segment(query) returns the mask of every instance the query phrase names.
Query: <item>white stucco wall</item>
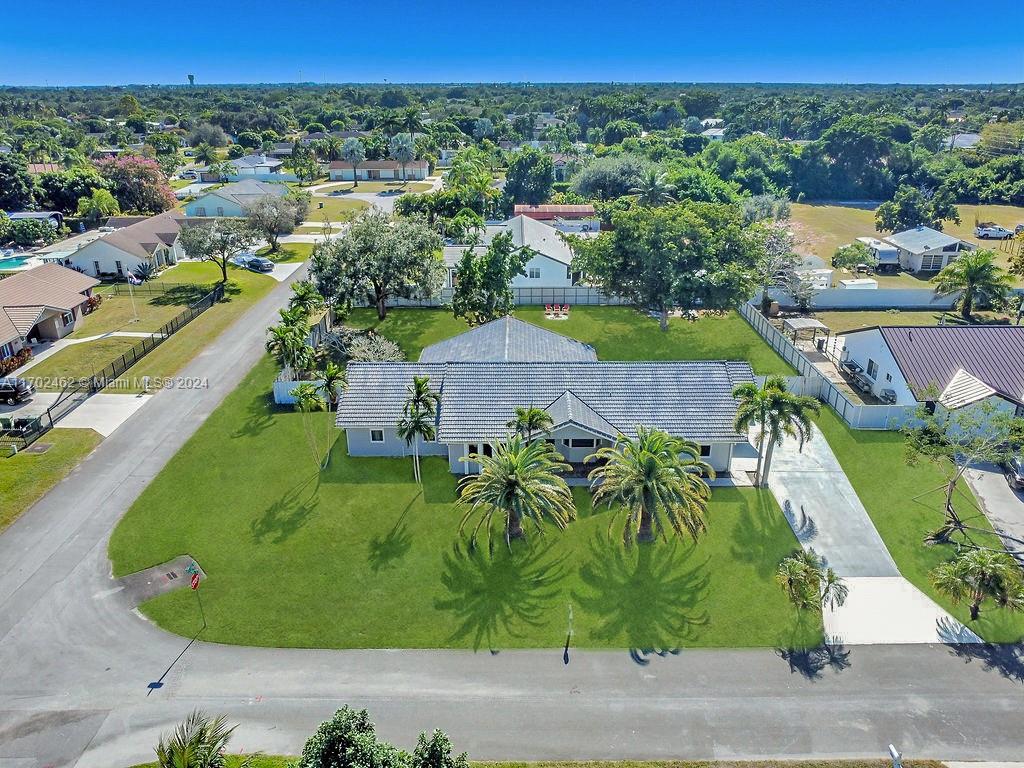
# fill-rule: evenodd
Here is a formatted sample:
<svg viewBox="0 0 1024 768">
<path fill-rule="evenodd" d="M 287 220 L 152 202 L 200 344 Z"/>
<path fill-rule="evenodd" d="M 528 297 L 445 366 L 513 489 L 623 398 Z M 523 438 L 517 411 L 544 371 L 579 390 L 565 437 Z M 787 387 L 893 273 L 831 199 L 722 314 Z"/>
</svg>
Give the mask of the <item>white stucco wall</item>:
<svg viewBox="0 0 1024 768">
<path fill-rule="evenodd" d="M 568 274 L 567 265 L 545 256 L 535 253 L 525 267 L 526 276 L 520 275 L 513 278 L 512 287 L 517 288 L 531 288 L 568 287 L 572 286 L 572 281 Z M 540 276 L 536 278 L 529 278 L 531 268 L 540 270 Z"/>
<path fill-rule="evenodd" d="M 346 429 L 348 453 L 352 456 L 373 456 L 400 457 L 413 455 L 413 448 L 397 435 L 394 426 L 380 428 L 384 435 L 384 442 L 371 442 L 371 429 Z M 419 452 L 420 456 L 435 455 L 447 455 L 448 447 L 434 442 L 426 442 L 419 440 Z"/>
<path fill-rule="evenodd" d="M 96 277 L 102 274 L 117 274 L 117 261 L 121 262 L 122 270 L 133 270 L 144 261 L 135 255 L 123 251 L 100 238 L 86 245 L 70 256 L 69 260 L 73 266 L 82 270 L 87 274 Z M 94 262 L 99 262 L 99 272 L 97 272 Z"/>
<path fill-rule="evenodd" d="M 854 361 L 863 368 L 867 376 L 869 360 L 873 360 L 879 367 L 875 377 L 868 376 L 873 381 L 872 392 L 877 398 L 883 389 L 892 389 L 896 394 L 896 403 L 902 405 L 914 405 L 917 401 L 907 384 L 896 362 L 878 329 L 871 329 L 842 336 L 845 352 L 844 359 Z"/>
<path fill-rule="evenodd" d="M 240 217 L 245 215 L 243 208 L 237 203 L 211 193 L 208 193 L 197 198 L 185 206 L 185 215 L 190 216 L 209 216 Z"/>
</svg>

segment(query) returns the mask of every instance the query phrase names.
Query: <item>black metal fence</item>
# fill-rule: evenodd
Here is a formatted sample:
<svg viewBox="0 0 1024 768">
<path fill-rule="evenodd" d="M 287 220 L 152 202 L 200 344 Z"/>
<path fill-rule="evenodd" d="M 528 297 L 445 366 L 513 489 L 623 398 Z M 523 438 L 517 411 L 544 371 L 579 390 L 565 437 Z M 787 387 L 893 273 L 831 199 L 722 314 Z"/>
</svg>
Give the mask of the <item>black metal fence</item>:
<svg viewBox="0 0 1024 768">
<path fill-rule="evenodd" d="M 118 282 L 99 286 L 100 291 L 116 296 L 125 296 L 130 294 L 139 295 L 163 295 L 170 292 L 179 291 L 193 291 L 197 292 L 203 289 L 201 285 L 186 283 L 144 282 L 139 285 L 131 285 L 126 282 Z"/>
<path fill-rule="evenodd" d="M 26 448 L 55 426 L 59 420 L 83 403 L 93 394 L 102 390 L 178 331 L 224 297 L 224 284 L 217 283 L 209 293 L 190 305 L 149 337 L 143 338 L 129 350 L 113 360 L 99 372 L 90 377 L 75 380 L 64 387 L 57 399 L 44 413 L 33 416 L 0 416 L 0 449 L 3 455 L 9 455 L 12 449 L 22 450 Z M 188 287 L 194 287 L 187 284 L 179 284 Z"/>
</svg>

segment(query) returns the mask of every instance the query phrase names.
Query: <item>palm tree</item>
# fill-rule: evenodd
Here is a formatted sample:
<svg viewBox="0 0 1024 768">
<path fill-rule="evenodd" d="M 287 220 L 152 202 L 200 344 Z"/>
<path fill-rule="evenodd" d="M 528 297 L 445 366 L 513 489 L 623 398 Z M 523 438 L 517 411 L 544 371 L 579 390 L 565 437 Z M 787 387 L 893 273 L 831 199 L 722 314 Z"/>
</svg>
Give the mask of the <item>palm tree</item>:
<svg viewBox="0 0 1024 768">
<path fill-rule="evenodd" d="M 408 403 L 403 417 L 399 420 L 396 431 L 399 437 L 405 440 L 407 445 L 413 448 L 414 479 L 418 483 L 422 483 L 418 447 L 420 439 L 429 441 L 434 439 L 436 433 L 434 415 L 414 408 L 410 409 Z"/>
<path fill-rule="evenodd" d="M 236 726 L 228 727 L 224 717 L 219 717 L 212 720 L 200 711 L 194 711 L 168 736 L 161 735 L 156 750 L 158 768 L 222 768 L 225 764 L 227 746 Z M 251 757 L 243 764 L 249 766 Z"/>
<path fill-rule="evenodd" d="M 524 437 L 526 442 L 530 442 L 534 433 L 546 433 L 552 428 L 552 418 L 547 411 L 534 407 L 516 407 L 515 412 L 515 417 L 507 423 L 507 427 L 514 432 Z"/>
<path fill-rule="evenodd" d="M 414 141 L 410 133 L 399 133 L 392 137 L 389 144 L 389 153 L 393 159 L 399 162 L 402 168 L 402 178 L 403 184 L 406 180 L 406 165 L 414 160 L 416 155 Z"/>
<path fill-rule="evenodd" d="M 994 601 L 998 606 L 1016 611 L 1024 610 L 1024 582 L 1019 565 L 1008 553 L 977 549 L 959 554 L 955 559 L 937 566 L 931 573 L 931 580 L 936 589 L 949 597 L 955 605 L 963 601 L 969 602 L 971 621 L 978 620 L 983 602 L 987 599 Z"/>
<path fill-rule="evenodd" d="M 204 142 L 194 148 L 194 156 L 197 161 L 210 165 L 216 163 L 218 159 L 218 154 L 216 148 L 209 144 Z"/>
<path fill-rule="evenodd" d="M 474 546 L 479 530 L 485 528 L 489 542 L 495 518 L 504 523 L 506 545 L 511 546 L 511 540 L 524 537 L 523 522 L 530 519 L 539 534 L 543 533 L 543 521 L 549 521 L 562 531 L 575 516 L 575 507 L 570 489 L 560 474 L 570 468 L 554 447 L 545 441 L 525 442 L 516 435 L 507 442 L 495 446 L 493 456 L 470 454 L 465 460 L 480 464 L 480 473 L 461 480 L 459 503 L 468 507 L 459 527 L 460 535 L 472 516 L 479 518 L 473 529 L 471 541 Z"/>
<path fill-rule="evenodd" d="M 410 134 L 414 134 L 423 130 L 423 122 L 421 118 L 419 109 L 415 107 L 409 107 L 404 110 L 401 119 L 401 129 Z"/>
<path fill-rule="evenodd" d="M 90 196 L 84 196 L 78 199 L 75 216 L 95 222 L 104 217 L 116 215 L 120 212 L 119 204 L 110 191 L 105 189 L 94 189 Z"/>
<path fill-rule="evenodd" d="M 358 178 L 357 173 L 358 165 L 364 161 L 366 156 L 364 144 L 357 138 L 351 137 L 345 140 L 341 150 L 341 159 L 353 166 L 353 173 L 354 187 L 358 187 Z"/>
<path fill-rule="evenodd" d="M 292 295 L 289 300 L 289 309 L 298 309 L 307 317 L 324 306 L 324 300 L 314 284 L 310 280 L 297 281 L 292 286 Z"/>
<path fill-rule="evenodd" d="M 322 470 L 326 465 L 327 451 L 321 452 L 316 426 L 312 414 L 320 411 L 327 410 L 327 404 L 321 396 L 319 387 L 311 382 L 305 382 L 300 384 L 292 390 L 291 394 L 294 400 L 295 407 L 302 415 L 304 431 L 306 435 L 307 442 L 317 466 Z"/>
<path fill-rule="evenodd" d="M 405 406 L 406 415 L 413 410 L 421 411 L 431 416 L 436 415 L 436 410 L 440 401 L 440 396 L 430 388 L 428 376 L 414 376 L 412 384 L 407 389 L 408 396 Z"/>
<path fill-rule="evenodd" d="M 649 168 L 636 186 L 630 190 L 630 194 L 635 196 L 640 204 L 650 207 L 655 207 L 674 202 L 675 186 L 667 182 L 667 174 L 655 168 Z"/>
<path fill-rule="evenodd" d="M 688 535 L 695 540 L 706 528 L 705 518 L 710 489 L 702 474 L 714 478 L 714 470 L 699 458 L 700 449 L 695 443 L 671 436 L 660 430 L 639 426 L 635 440 L 620 434 L 614 447 L 603 447 L 585 460 L 605 462 L 590 473 L 595 505 L 605 501 L 609 506 L 620 505 L 624 513 L 623 540 L 628 547 L 635 537 L 638 542 L 652 542 L 659 533 L 667 541 L 666 527 L 670 527 L 679 536 Z M 610 523 L 609 532 L 618 516 L 614 515 Z"/>
<path fill-rule="evenodd" d="M 758 463 L 755 479 L 756 485 L 766 487 L 775 446 L 780 444 L 786 435 L 799 439 L 801 451 L 804 442 L 811 439 L 814 430 L 811 416 L 820 413 L 820 402 L 813 397 L 796 395 L 787 391 L 785 380 L 780 376 L 767 377 L 763 387 L 759 388 L 752 383 L 742 384 L 734 390 L 733 395 L 739 402 L 735 424 L 737 432 L 745 432 L 753 426 L 758 426 Z"/>
<path fill-rule="evenodd" d="M 339 389 L 343 389 L 346 384 L 346 371 L 344 367 L 332 361 L 328 361 L 322 370 L 318 371 L 318 377 L 322 383 L 320 388 L 326 396 L 330 411 L 336 409 L 339 397 Z"/>
<path fill-rule="evenodd" d="M 990 299 L 994 297 L 1003 298 L 1013 286 L 1012 278 L 996 264 L 996 254 L 989 250 L 963 251 L 958 258 L 941 270 L 933 280 L 936 284 L 936 292 L 941 295 L 947 295 L 958 291 L 962 292 L 959 301 L 960 315 L 965 320 L 970 321 L 975 301 L 981 296 Z"/>
<path fill-rule="evenodd" d="M 284 324 L 268 328 L 268 338 L 266 342 L 266 350 L 273 355 L 282 369 L 289 368 L 300 370 L 308 367 L 312 356 L 312 350 L 306 342 L 306 334 L 299 328 Z"/>
<path fill-rule="evenodd" d="M 833 610 L 843 605 L 848 594 L 848 589 L 844 582 L 832 568 L 825 568 L 821 560 L 813 550 L 807 551 L 800 550 L 782 560 L 776 574 L 776 580 L 786 593 L 790 600 L 798 610 L 810 609 L 821 611 L 826 605 Z"/>
</svg>

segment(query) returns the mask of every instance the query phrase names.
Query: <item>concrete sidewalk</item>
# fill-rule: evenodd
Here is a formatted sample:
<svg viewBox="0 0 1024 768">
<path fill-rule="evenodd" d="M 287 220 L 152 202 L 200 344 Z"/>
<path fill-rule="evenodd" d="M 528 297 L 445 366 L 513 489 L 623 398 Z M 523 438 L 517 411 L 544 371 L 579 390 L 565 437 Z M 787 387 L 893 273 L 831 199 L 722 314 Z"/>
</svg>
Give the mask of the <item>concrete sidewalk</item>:
<svg viewBox="0 0 1024 768">
<path fill-rule="evenodd" d="M 823 620 L 826 637 L 849 644 L 980 643 L 981 639 L 903 577 L 823 434 L 817 432 L 801 449 L 796 439 L 788 438 L 776 448 L 768 483 L 802 547 L 814 550 L 844 581 L 850 593 L 842 607 L 824 610 Z"/>
</svg>

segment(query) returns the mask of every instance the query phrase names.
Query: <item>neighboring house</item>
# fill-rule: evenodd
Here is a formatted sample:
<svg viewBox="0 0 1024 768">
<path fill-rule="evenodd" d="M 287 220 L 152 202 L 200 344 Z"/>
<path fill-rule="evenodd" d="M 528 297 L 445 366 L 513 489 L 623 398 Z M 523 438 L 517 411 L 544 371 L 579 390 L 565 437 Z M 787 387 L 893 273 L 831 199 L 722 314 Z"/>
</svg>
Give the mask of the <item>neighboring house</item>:
<svg viewBox="0 0 1024 768">
<path fill-rule="evenodd" d="M 30 174 L 37 175 L 49 172 L 62 172 L 64 169 L 63 165 L 59 163 L 47 162 L 42 162 L 38 163 L 27 163 L 27 169 Z"/>
<path fill-rule="evenodd" d="M 446 168 L 451 166 L 454 159 L 461 150 L 461 148 L 445 148 L 440 150 L 440 154 L 437 162 L 438 167 Z"/>
<path fill-rule="evenodd" d="M 719 127 L 709 128 L 701 132 L 700 135 L 706 138 L 710 141 L 715 141 L 719 142 L 725 140 L 725 128 Z"/>
<path fill-rule="evenodd" d="M 581 161 L 578 156 L 564 153 L 552 153 L 553 171 L 553 177 L 555 182 L 565 182 L 581 167 Z"/>
<path fill-rule="evenodd" d="M 290 157 L 292 155 L 294 148 L 293 142 L 276 142 L 269 153 L 272 158 L 279 159 Z"/>
<path fill-rule="evenodd" d="M 134 271 L 142 264 L 148 264 L 157 269 L 174 264 L 185 255 L 178 238 L 184 216 L 178 212 L 167 212 L 159 215 L 148 217 L 107 233 L 80 248 L 67 258 L 71 266 L 95 277 L 124 277 L 127 271 Z"/>
<path fill-rule="evenodd" d="M 637 426 L 653 427 L 698 443 L 701 455 L 719 474 L 730 471 L 734 446 L 747 443 L 747 436 L 736 432 L 733 425 L 738 404 L 731 394 L 736 385 L 754 380 L 749 363 L 721 361 L 665 362 L 598 362 L 588 346 L 517 320 L 503 318 L 426 349 L 419 363 L 349 363 L 347 386 L 339 401 L 336 425 L 346 431 L 348 452 L 353 456 L 407 456 L 413 451 L 396 433 L 413 376 L 428 376 L 432 389 L 440 395 L 435 440 L 418 443 L 419 454 L 446 457 L 452 474 L 473 474 L 480 468 L 465 458 L 470 454 L 492 455 L 495 445 L 509 438 L 508 424 L 518 406 L 546 409 L 554 424 L 544 437 L 573 465 L 576 477 L 582 477 L 593 467 L 582 462 L 599 448 L 612 445 L 619 434 L 635 438 Z"/>
<path fill-rule="evenodd" d="M 974 250 L 976 246 L 972 244 L 925 226 L 919 226 L 913 229 L 898 233 L 884 238 L 885 242 L 896 247 L 901 268 L 912 273 L 923 272 L 937 272 L 958 258 L 961 252 Z"/>
<path fill-rule="evenodd" d="M 48 223 L 56 229 L 63 225 L 64 221 L 64 217 L 62 213 L 55 211 L 24 211 L 18 212 L 8 213 L 8 217 L 12 220 L 31 219 L 43 221 Z"/>
<path fill-rule="evenodd" d="M 838 348 L 842 360 L 856 363 L 872 383 L 871 394 L 900 405 L 915 405 L 921 402 L 935 402 L 948 409 L 956 409 L 987 400 L 994 402 L 999 408 L 1019 413 L 1024 412 L 1024 326 L 951 326 L 895 327 L 883 326 L 855 330 L 840 335 Z"/>
<path fill-rule="evenodd" d="M 283 161 L 261 153 L 244 156 L 226 162 L 234 168 L 234 172 L 226 177 L 227 181 L 239 181 L 247 179 L 270 181 L 296 181 L 297 177 L 284 171 Z M 210 182 L 216 182 L 221 180 L 221 176 L 208 168 L 198 169 L 199 181 Z"/>
<path fill-rule="evenodd" d="M 368 160 L 358 164 L 356 172 L 359 181 L 394 180 L 403 180 L 403 172 L 401 164 L 394 160 Z M 330 181 L 353 181 L 354 177 L 352 164 L 342 161 L 332 161 L 328 167 Z M 404 174 L 405 180 L 425 180 L 429 174 L 429 163 L 424 160 L 415 160 L 406 164 Z"/>
<path fill-rule="evenodd" d="M 231 183 L 200 195 L 184 206 L 186 216 L 211 217 L 240 217 L 246 215 L 250 206 L 259 200 L 269 197 L 277 198 L 286 196 L 289 190 L 286 184 L 258 181 L 252 179 Z"/>
<path fill-rule="evenodd" d="M 700 121 L 703 129 L 720 128 L 724 128 L 725 124 L 724 119 L 718 118 L 707 118 Z"/>
<path fill-rule="evenodd" d="M 981 140 L 981 134 L 977 133 L 955 133 L 950 136 L 948 143 L 948 149 L 952 150 L 957 149 L 971 149 L 977 146 Z"/>
<path fill-rule="evenodd" d="M 524 267 L 524 273 L 513 278 L 512 288 L 560 288 L 571 287 L 576 281 L 571 268 L 572 252 L 558 231 L 544 222 L 521 215 L 502 223 L 487 225 L 481 244 L 474 246 L 476 251 L 483 251 L 496 234 L 511 231 L 515 247 L 528 249 L 530 257 Z M 456 270 L 467 245 L 448 245 L 443 248 L 444 261 L 449 273 L 445 287 L 454 288 Z"/>
<path fill-rule="evenodd" d="M 594 206 L 589 204 L 573 205 L 534 205 L 516 204 L 514 208 L 514 216 L 522 215 L 547 224 L 562 232 L 570 233 L 597 232 L 600 228 L 600 220 L 597 215 Z"/>
<path fill-rule="evenodd" d="M 899 251 L 897 247 L 873 237 L 858 237 L 857 240 L 867 246 L 872 253 L 876 261 L 875 271 L 880 273 L 899 272 L 900 266 Z"/>
<path fill-rule="evenodd" d="M 83 313 L 84 306 L 99 281 L 75 271 L 56 264 L 46 264 L 14 274 L 0 281 L 0 359 L 16 354 L 28 342 L 38 340 L 55 340 L 63 337 L 74 330 Z"/>
</svg>

